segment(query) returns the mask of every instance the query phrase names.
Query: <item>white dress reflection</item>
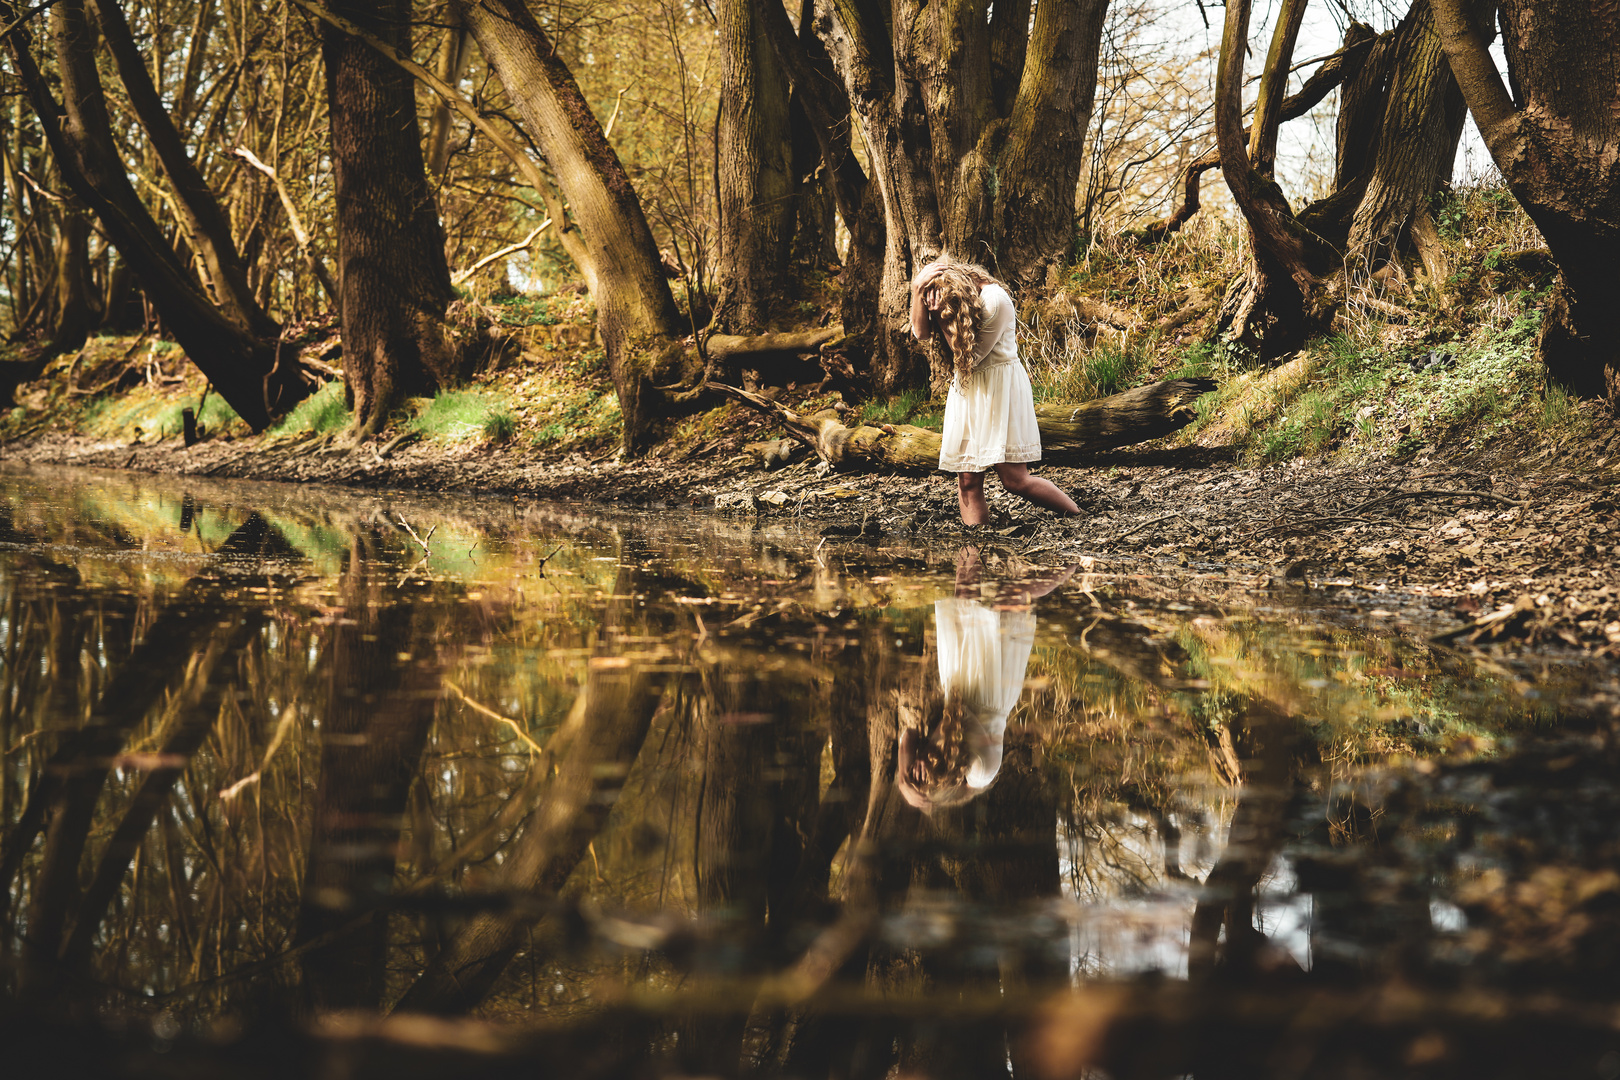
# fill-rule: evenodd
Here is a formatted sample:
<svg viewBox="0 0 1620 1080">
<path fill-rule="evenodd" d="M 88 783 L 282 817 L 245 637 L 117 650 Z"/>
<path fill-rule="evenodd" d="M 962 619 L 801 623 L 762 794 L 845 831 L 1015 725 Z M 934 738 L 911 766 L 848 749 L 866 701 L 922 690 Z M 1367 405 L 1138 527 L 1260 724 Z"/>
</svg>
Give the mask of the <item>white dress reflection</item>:
<svg viewBox="0 0 1620 1080">
<path fill-rule="evenodd" d="M 1000 587 L 993 602 L 980 599 L 978 550 L 964 547 L 957 557 L 957 597 L 935 602 L 939 692 L 900 698 L 897 786 L 908 804 L 927 813 L 966 803 L 990 788 L 1001 769 L 1007 722 L 1022 693 L 1037 624 L 1032 602 L 1067 581 L 1074 571 Z"/>
</svg>

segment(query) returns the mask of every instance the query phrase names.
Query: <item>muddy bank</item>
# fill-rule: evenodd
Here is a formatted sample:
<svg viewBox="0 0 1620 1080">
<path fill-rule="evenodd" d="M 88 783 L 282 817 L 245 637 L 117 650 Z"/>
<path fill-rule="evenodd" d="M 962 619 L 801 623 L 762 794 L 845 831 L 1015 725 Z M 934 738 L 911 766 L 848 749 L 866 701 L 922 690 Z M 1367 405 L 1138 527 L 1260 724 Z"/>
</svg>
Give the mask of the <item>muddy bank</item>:
<svg viewBox="0 0 1620 1080">
<path fill-rule="evenodd" d="M 374 447 L 327 454 L 252 440 L 134 446 L 54 434 L 15 441 L 0 448 L 0 462 L 119 468 L 182 475 L 345 484 L 365 488 L 494 495 L 651 509 L 693 507 L 759 520 L 790 519 L 819 530 L 829 545 L 909 542 L 926 547 L 975 542 L 1030 562 L 1056 563 L 1090 556 L 1227 573 L 1254 588 L 1317 590 L 1394 627 L 1464 646 L 1569 647 L 1620 658 L 1620 486 L 1614 465 L 1620 446 L 1620 433 L 1605 444 L 1575 448 L 1522 443 L 1463 458 L 1435 450 L 1409 461 L 1350 465 L 1305 460 L 1246 468 L 1218 448 L 1134 449 L 1109 455 L 1092 467 L 1042 469 L 1081 504 L 1083 516 L 1063 521 L 1004 494 L 993 479 L 986 485 L 997 520 L 989 526 L 964 530 L 958 521 L 954 477 L 847 473 L 812 460 L 767 472 L 746 455 L 721 448 L 689 460 L 550 458 L 482 443 L 405 445 L 384 456 Z"/>
</svg>

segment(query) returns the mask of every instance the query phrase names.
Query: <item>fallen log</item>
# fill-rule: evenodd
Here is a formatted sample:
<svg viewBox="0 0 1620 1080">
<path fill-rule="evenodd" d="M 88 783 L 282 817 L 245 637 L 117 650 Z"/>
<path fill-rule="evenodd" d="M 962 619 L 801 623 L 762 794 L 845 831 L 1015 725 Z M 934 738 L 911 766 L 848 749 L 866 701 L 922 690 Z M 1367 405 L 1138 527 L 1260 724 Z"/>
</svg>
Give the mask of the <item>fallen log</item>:
<svg viewBox="0 0 1620 1080">
<path fill-rule="evenodd" d="M 1181 428 L 1194 418 L 1193 402 L 1217 386 L 1209 377 L 1160 381 L 1080 405 L 1046 404 L 1036 406 L 1045 463 L 1076 463 L 1107 450 L 1159 438 Z M 809 446 L 822 460 L 837 465 L 849 459 L 875 466 L 909 470 L 936 469 L 941 445 L 941 434 L 914 425 L 846 426 L 837 410 L 826 410 L 805 416 L 764 396 L 723 384 L 709 383 L 711 389 L 742 402 L 776 419 L 790 436 Z"/>
</svg>

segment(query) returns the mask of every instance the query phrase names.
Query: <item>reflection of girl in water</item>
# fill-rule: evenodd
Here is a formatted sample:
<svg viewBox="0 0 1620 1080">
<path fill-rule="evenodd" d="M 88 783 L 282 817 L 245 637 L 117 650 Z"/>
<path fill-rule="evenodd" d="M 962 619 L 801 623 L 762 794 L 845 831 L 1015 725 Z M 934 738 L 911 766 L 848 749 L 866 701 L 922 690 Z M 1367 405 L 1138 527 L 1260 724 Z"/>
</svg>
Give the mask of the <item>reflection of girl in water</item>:
<svg viewBox="0 0 1620 1080">
<path fill-rule="evenodd" d="M 1032 601 L 1056 588 L 1072 574 L 1072 570 L 1050 578 L 1000 588 L 994 605 L 978 599 L 979 556 L 974 548 L 963 548 L 957 559 L 957 597 L 935 603 L 939 688 L 900 702 L 897 784 L 908 804 L 926 812 L 965 803 L 989 789 L 1001 768 L 1006 723 L 1020 696 L 1037 626 Z"/>
</svg>

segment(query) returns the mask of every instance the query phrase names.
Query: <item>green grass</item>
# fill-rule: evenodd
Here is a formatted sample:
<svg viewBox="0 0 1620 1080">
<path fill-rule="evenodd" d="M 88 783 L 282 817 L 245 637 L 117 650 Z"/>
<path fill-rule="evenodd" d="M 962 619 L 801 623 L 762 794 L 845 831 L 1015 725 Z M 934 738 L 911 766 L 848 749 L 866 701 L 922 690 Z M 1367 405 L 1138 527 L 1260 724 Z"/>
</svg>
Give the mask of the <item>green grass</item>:
<svg viewBox="0 0 1620 1080">
<path fill-rule="evenodd" d="M 908 424 L 928 428 L 938 428 L 942 421 L 942 408 L 935 408 L 926 390 L 909 389 L 882 401 L 875 400 L 864 403 L 858 413 L 858 422 L 875 426 L 883 424 Z"/>
<path fill-rule="evenodd" d="M 1111 395 L 1133 387 L 1143 380 L 1152 360 L 1149 350 L 1132 346 L 1123 348 L 1115 344 L 1099 342 L 1082 351 L 1069 351 L 1044 363 L 1033 365 L 1032 382 L 1036 400 L 1079 403 Z"/>
<path fill-rule="evenodd" d="M 495 438 L 491 429 L 507 432 L 507 438 L 516 433 L 516 422 L 501 404 L 486 394 L 476 391 L 445 391 L 433 398 L 425 409 L 406 425 L 429 438 L 454 441 L 475 438 Z"/>
<path fill-rule="evenodd" d="M 350 414 L 345 401 L 345 390 L 342 381 L 335 380 L 326 384 L 299 404 L 272 429 L 272 434 L 289 434 L 307 432 L 322 434 L 345 427 L 350 423 Z"/>
<path fill-rule="evenodd" d="M 501 443 L 508 442 L 517 435 L 518 425 L 516 418 L 511 414 L 503 410 L 487 413 L 483 420 L 482 429 L 484 436 L 492 442 Z"/>
</svg>

